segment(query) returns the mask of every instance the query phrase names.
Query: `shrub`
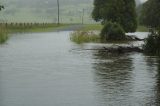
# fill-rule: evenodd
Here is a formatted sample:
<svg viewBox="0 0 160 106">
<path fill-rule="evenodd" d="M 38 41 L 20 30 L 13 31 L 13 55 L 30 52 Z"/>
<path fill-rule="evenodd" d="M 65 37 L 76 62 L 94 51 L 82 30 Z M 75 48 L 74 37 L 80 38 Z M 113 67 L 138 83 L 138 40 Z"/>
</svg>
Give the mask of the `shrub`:
<svg viewBox="0 0 160 106">
<path fill-rule="evenodd" d="M 125 37 L 125 32 L 122 27 L 118 24 L 117 23 L 107 22 L 104 26 L 102 30 L 101 31 L 101 35 L 100 33 L 102 40 L 108 41 L 106 40 L 125 40 L 126 36 Z"/>
<path fill-rule="evenodd" d="M 150 54 L 156 55 L 160 55 L 160 30 L 155 33 L 148 34 L 150 35 L 148 37 L 145 41 L 145 43 L 143 47 L 145 52 L 145 53 Z"/>
</svg>

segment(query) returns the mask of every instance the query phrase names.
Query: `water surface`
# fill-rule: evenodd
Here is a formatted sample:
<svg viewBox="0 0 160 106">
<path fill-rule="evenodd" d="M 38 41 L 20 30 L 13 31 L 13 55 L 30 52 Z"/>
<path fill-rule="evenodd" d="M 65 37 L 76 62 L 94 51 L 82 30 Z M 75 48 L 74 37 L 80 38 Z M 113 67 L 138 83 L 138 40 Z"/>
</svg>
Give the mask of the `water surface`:
<svg viewBox="0 0 160 106">
<path fill-rule="evenodd" d="M 84 44 L 78 45 L 71 42 L 69 36 L 70 31 L 64 31 L 60 32 L 19 34 L 15 34 L 8 40 L 6 44 L 0 46 L 0 106 L 148 106 L 160 106 L 160 60 L 156 57 L 145 56 L 145 55 L 139 53 L 123 54 L 107 54 L 102 51 L 85 50 L 99 47 L 108 46 L 105 44 Z"/>
</svg>

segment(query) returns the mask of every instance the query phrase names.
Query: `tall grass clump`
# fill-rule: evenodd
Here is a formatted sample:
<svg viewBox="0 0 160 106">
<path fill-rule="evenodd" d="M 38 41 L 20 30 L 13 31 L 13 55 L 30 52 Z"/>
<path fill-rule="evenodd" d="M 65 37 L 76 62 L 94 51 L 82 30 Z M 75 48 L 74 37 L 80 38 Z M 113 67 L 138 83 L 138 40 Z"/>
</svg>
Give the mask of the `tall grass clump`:
<svg viewBox="0 0 160 106">
<path fill-rule="evenodd" d="M 71 34 L 71 38 L 70 36 L 71 41 L 72 41 L 79 44 L 82 43 L 96 42 L 100 42 L 100 36 L 96 34 L 92 31 L 76 31 L 72 33 Z"/>
<path fill-rule="evenodd" d="M 148 35 L 148 37 L 145 41 L 145 43 L 143 47 L 146 54 L 155 55 L 160 55 L 160 29 L 159 31 L 153 32 L 152 33 Z"/>
<path fill-rule="evenodd" d="M 1 26 L 0 27 L 0 43 L 4 43 L 8 38 L 7 33 L 7 29 L 5 27 Z"/>
</svg>

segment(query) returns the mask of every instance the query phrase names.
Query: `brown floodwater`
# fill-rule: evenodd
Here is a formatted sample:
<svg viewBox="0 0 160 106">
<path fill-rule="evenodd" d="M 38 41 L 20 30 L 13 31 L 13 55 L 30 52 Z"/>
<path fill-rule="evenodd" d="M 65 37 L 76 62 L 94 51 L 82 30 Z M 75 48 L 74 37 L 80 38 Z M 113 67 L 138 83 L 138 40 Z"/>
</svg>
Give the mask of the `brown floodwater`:
<svg viewBox="0 0 160 106">
<path fill-rule="evenodd" d="M 8 41 L 4 44 L 0 46 L 0 106 L 160 106 L 160 61 L 158 57 L 154 56 L 147 56 L 140 53 L 116 54 L 108 54 L 103 51 L 99 50 L 84 50 L 87 49 L 93 49 L 109 45 L 105 44 L 76 44 L 70 41 L 69 31 L 63 31 L 59 32 L 41 33 L 16 34 L 12 35 Z M 140 35 L 145 35 L 145 33 L 136 33 Z M 134 44 L 141 44 L 141 42 L 134 42 Z"/>
</svg>

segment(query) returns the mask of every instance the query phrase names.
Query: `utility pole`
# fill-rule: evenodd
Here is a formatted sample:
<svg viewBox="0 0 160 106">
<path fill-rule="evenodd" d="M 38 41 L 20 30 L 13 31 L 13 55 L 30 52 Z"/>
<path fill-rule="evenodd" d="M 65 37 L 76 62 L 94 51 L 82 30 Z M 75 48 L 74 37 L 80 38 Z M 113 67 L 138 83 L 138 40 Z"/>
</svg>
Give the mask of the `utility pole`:
<svg viewBox="0 0 160 106">
<path fill-rule="evenodd" d="M 84 24 L 84 15 L 85 9 L 83 7 L 82 16 L 82 24 Z"/>
<path fill-rule="evenodd" d="M 59 4 L 59 0 L 57 0 L 58 13 L 58 23 L 57 23 L 59 26 L 60 22 L 60 11 Z"/>
</svg>

